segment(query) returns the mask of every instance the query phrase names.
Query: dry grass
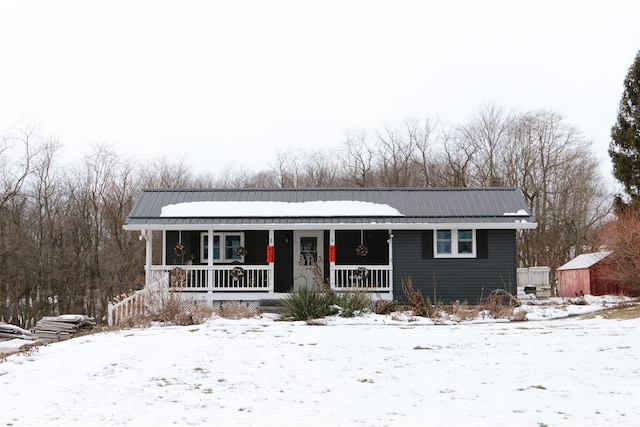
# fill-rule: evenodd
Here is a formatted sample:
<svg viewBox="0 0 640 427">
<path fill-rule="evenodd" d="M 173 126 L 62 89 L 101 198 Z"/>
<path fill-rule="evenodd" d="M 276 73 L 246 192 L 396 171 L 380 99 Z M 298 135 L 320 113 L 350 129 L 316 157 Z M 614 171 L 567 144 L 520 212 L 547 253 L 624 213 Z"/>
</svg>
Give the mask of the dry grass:
<svg viewBox="0 0 640 427">
<path fill-rule="evenodd" d="M 228 301 L 221 304 L 220 308 L 214 311 L 218 316 L 229 319 L 241 319 L 252 318 L 259 315 L 259 310 L 248 307 L 246 303 L 244 303 L 237 301 Z"/>
<path fill-rule="evenodd" d="M 588 319 L 598 317 L 602 317 L 606 319 L 617 320 L 628 320 L 633 319 L 640 318 L 640 305 L 635 305 L 621 308 L 617 307 L 601 311 L 587 315 L 583 316 L 583 318 Z"/>
<path fill-rule="evenodd" d="M 10 349 L 0 350 L 0 363 L 7 361 L 7 357 L 14 354 L 22 354 L 28 356 L 35 354 L 39 351 L 38 347 L 44 344 L 40 342 L 31 343 L 25 344 L 15 349 Z"/>
<path fill-rule="evenodd" d="M 478 318 L 480 310 L 478 306 L 471 305 L 466 301 L 462 303 L 459 301 L 455 301 L 455 302 L 444 307 L 444 311 L 450 316 L 460 321 L 471 320 Z"/>
<path fill-rule="evenodd" d="M 391 301 L 379 299 L 374 302 L 374 312 L 377 314 L 387 315 L 397 310 L 397 304 L 395 301 Z"/>
<path fill-rule="evenodd" d="M 514 315 L 514 309 L 522 304 L 520 302 L 513 294 L 505 290 L 497 289 L 491 292 L 482 302 L 479 306 L 480 309 L 488 311 L 493 318 L 512 318 Z"/>
</svg>

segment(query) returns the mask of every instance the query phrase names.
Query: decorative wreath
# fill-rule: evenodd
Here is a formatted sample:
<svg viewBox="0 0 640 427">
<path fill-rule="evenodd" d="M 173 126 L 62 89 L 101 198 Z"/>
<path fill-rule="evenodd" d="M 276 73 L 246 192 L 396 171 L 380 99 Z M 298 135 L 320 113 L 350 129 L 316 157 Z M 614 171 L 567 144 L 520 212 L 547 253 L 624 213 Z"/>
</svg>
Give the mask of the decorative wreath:
<svg viewBox="0 0 640 427">
<path fill-rule="evenodd" d="M 231 270 L 230 274 L 233 279 L 239 279 L 239 278 L 244 276 L 244 269 L 238 266 L 236 267 L 235 267 Z"/>
<path fill-rule="evenodd" d="M 364 278 L 368 277 L 368 269 L 364 267 L 359 267 L 355 272 L 355 276 L 359 278 Z"/>
<path fill-rule="evenodd" d="M 176 256 L 182 256 L 184 252 L 184 246 L 179 242 L 177 242 L 174 247 L 174 252 Z"/>
<path fill-rule="evenodd" d="M 364 245 L 360 244 L 355 250 L 357 255 L 363 257 L 367 255 L 368 253 L 368 247 Z"/>
<path fill-rule="evenodd" d="M 248 252 L 246 248 L 242 247 L 238 247 L 237 249 L 236 247 L 236 256 L 242 257 L 246 256 Z"/>
</svg>

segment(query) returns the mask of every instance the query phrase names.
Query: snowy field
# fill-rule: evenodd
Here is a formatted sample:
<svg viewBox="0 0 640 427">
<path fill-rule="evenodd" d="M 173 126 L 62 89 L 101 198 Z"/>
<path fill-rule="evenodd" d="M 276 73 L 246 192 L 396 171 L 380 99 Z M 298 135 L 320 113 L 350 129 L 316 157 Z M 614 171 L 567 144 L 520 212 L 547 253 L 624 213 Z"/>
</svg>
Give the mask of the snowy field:
<svg viewBox="0 0 640 427">
<path fill-rule="evenodd" d="M 260 426 L 440 426 L 544 426 L 640 426 L 640 319 L 611 320 L 600 317 L 558 319 L 568 311 L 539 307 L 529 309 L 529 318 L 553 320 L 517 322 L 478 321 L 434 326 L 430 320 L 409 321 L 411 317 L 371 315 L 353 319 L 329 318 L 324 326 L 309 326 L 302 322 L 278 322 L 269 317 L 240 320 L 213 319 L 202 325 L 186 327 L 154 327 L 95 334 L 45 346 L 26 354 L 13 354 L 0 364 L 0 426 L 173 426 L 255 425 Z M 575 306 L 571 310 L 593 311 L 595 306 Z"/>
</svg>

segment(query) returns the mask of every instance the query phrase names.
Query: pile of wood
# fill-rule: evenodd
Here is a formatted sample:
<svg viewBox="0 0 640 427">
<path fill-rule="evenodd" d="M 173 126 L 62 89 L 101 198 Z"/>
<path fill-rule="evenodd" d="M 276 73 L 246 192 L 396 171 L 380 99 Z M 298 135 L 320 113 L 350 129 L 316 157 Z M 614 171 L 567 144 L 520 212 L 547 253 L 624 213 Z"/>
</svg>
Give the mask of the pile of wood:
<svg viewBox="0 0 640 427">
<path fill-rule="evenodd" d="M 71 338 L 79 333 L 93 329 L 97 325 L 94 318 L 82 315 L 62 315 L 55 317 L 44 317 L 36 323 L 34 334 L 38 339 L 46 342 L 59 341 Z"/>
<path fill-rule="evenodd" d="M 6 341 L 17 338 L 20 339 L 33 340 L 34 338 L 30 331 L 21 328 L 12 324 L 0 323 L 0 341 Z"/>
</svg>

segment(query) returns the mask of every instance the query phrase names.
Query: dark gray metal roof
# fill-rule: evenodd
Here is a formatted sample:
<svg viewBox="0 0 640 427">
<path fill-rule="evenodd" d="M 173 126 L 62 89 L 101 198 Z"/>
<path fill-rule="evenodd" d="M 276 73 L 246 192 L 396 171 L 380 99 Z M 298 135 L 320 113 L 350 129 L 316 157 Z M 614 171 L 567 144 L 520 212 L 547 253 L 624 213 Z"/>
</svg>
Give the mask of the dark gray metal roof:
<svg viewBox="0 0 640 427">
<path fill-rule="evenodd" d="M 127 229 L 167 228 L 171 229 L 205 225 L 220 226 L 276 226 L 281 229 L 289 225 L 350 225 L 390 226 L 408 228 L 415 225 L 446 224 L 473 224 L 500 225 L 504 228 L 535 228 L 535 221 L 520 191 L 514 188 L 492 188 L 309 188 L 287 189 L 153 189 L 143 190 L 137 199 L 125 223 Z M 288 202 L 331 201 L 361 201 L 388 205 L 398 210 L 403 216 L 361 217 L 357 216 L 253 217 L 163 217 L 160 212 L 164 206 L 181 203 L 201 201 L 237 202 L 242 201 Z M 516 216 L 504 215 L 525 210 L 529 214 Z"/>
</svg>

